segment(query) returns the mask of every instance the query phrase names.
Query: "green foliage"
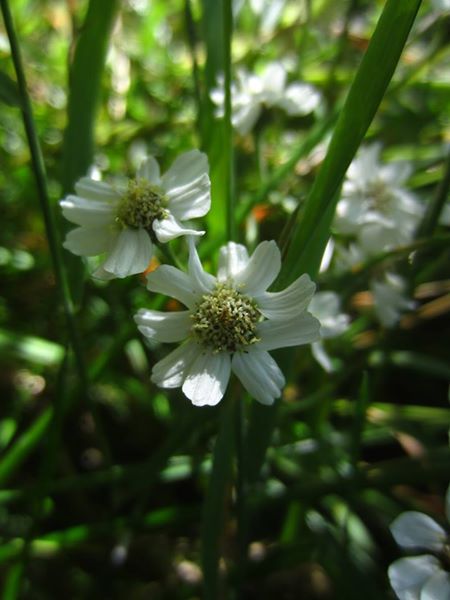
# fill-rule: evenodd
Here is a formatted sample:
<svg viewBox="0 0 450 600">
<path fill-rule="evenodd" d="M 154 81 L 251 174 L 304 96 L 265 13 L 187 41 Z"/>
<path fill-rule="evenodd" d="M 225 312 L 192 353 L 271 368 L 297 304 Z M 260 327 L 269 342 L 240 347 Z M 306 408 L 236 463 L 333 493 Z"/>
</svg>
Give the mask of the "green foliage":
<svg viewBox="0 0 450 600">
<path fill-rule="evenodd" d="M 449 319 L 449 79 L 448 12 L 427 0 L 372 2 L 296 1 L 268 2 L 262 12 L 255 12 L 256 3 L 207 0 L 86 0 L 82 2 L 0 0 L 4 22 L 0 26 L 0 190 L 3 224 L 0 234 L 0 485 L 0 576 L 4 598 L 154 598 L 166 600 L 301 597 L 307 600 L 360 598 L 362 588 L 373 600 L 393 597 L 386 574 L 388 565 L 402 554 L 390 535 L 389 525 L 404 509 L 422 510 L 444 523 L 444 499 L 450 464 L 448 443 Z M 229 239 L 248 245 L 250 253 L 261 240 L 277 239 L 283 253 L 282 273 L 271 291 L 281 290 L 306 271 L 323 291 L 335 292 L 349 321 L 343 332 L 322 342 L 330 364 L 325 370 L 308 347 L 281 349 L 273 354 L 287 381 L 281 398 L 271 407 L 256 403 L 233 378 L 219 407 L 192 407 L 180 389 L 158 389 L 150 380 L 151 368 L 172 349 L 143 339 L 132 320 L 138 309 L 178 310 L 177 303 L 146 290 L 144 275 L 104 283 L 89 277 L 95 261 L 71 255 L 60 246 L 69 225 L 60 215 L 58 203 L 89 170 L 115 185 L 134 174 L 144 154 L 154 154 L 164 172 L 179 154 L 196 147 L 208 154 L 213 206 L 200 225 L 207 232 L 197 246 L 205 268 L 215 274 L 219 247 Z M 380 163 L 388 168 L 407 163 L 412 172 L 401 186 L 424 207 L 416 228 L 406 244 L 385 247 L 350 264 L 338 254 L 356 242 L 337 230 L 334 219 L 348 169 L 358 151 L 373 142 L 381 143 Z M 251 132 L 242 134 L 233 127 L 233 87 L 241 70 L 260 75 L 273 61 L 282 61 L 289 85 L 303 80 L 320 92 L 320 105 L 307 115 L 291 115 L 279 104 L 266 102 Z M 381 324 L 373 285 L 388 272 L 403 276 L 408 304 L 393 326 Z M 157 251 L 157 262 L 187 265 L 185 241 L 175 240 Z M 226 90 L 223 119 L 210 97 L 223 76 Z M 329 268 L 319 268 L 330 235 L 336 246 Z"/>
</svg>

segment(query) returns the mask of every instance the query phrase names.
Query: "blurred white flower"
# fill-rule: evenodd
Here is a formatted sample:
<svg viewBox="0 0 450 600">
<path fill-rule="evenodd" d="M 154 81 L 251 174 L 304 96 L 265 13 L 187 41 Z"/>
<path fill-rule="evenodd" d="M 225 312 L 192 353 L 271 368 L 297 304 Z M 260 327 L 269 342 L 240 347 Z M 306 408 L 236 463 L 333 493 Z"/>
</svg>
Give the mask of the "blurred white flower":
<svg viewBox="0 0 450 600">
<path fill-rule="evenodd" d="M 272 404 L 280 395 L 285 382 L 284 376 L 269 352 L 274 349 L 310 343 L 318 339 L 320 323 L 306 310 L 316 287 L 307 274 L 303 275 L 282 292 L 266 292 L 282 268 L 280 252 L 274 241 L 260 243 L 250 258 L 244 246 L 231 242 L 220 249 L 218 275 L 214 277 L 203 270 L 192 238 L 190 238 L 190 252 L 188 272 L 183 272 L 171 266 L 163 265 L 147 276 L 149 291 L 170 295 L 186 306 L 187 310 L 167 313 L 142 309 L 134 317 L 142 334 L 150 339 L 165 343 L 184 342 L 152 368 L 152 382 L 167 389 L 181 387 L 183 392 L 196 406 L 215 405 L 223 398 L 232 370 L 252 397 L 264 404 Z"/>
<path fill-rule="evenodd" d="M 114 186 L 85 177 L 79 180 L 75 187 L 76 195 L 69 195 L 59 203 L 65 218 L 79 226 L 67 234 L 64 247 L 78 256 L 92 256 L 105 255 L 103 262 L 93 275 L 101 279 L 120 278 L 145 271 L 152 257 L 154 241 L 164 243 L 183 235 L 201 235 L 205 232 L 187 228 L 181 223 L 185 220 L 204 216 L 210 208 L 210 180 L 208 174 L 208 161 L 206 155 L 195 149 L 179 156 L 165 174 L 161 176 L 158 162 L 151 155 L 142 164 L 135 179 L 130 180 L 127 187 Z"/>
<path fill-rule="evenodd" d="M 322 340 L 328 339 L 339 336 L 347 329 L 350 321 L 350 317 L 341 311 L 341 305 L 339 296 L 334 292 L 331 291 L 317 292 L 313 297 L 308 310 L 320 321 L 320 333 Z M 317 341 L 312 344 L 312 354 L 319 364 L 328 372 L 332 372 L 334 367 L 322 341 Z"/>
<path fill-rule="evenodd" d="M 391 531 L 397 543 L 406 550 L 425 550 L 431 553 L 422 555 L 400 559 L 391 564 L 388 570 L 388 574 L 391 586 L 400 600 L 450 600 L 450 574 L 448 570 L 449 552 L 449 537 L 447 532 L 428 515 L 415 511 L 409 511 L 400 515 L 391 525 Z M 447 519 L 450 523 L 450 485 L 446 495 L 446 511 Z"/>
<path fill-rule="evenodd" d="M 314 111 L 320 103 L 320 95 L 314 87 L 305 83 L 298 83 L 286 84 L 286 70 L 280 62 L 273 62 L 266 66 L 261 75 L 251 74 L 241 68 L 237 72 L 237 81 L 231 84 L 232 107 L 232 122 L 234 127 L 243 135 L 247 134 L 253 127 L 261 114 L 263 106 L 270 107 L 276 106 L 286 111 L 288 115 L 295 116 L 308 114 Z M 225 95 L 223 78 L 220 78 L 218 87 L 211 91 L 211 99 L 218 106 L 216 115 L 223 118 Z"/>
<path fill-rule="evenodd" d="M 373 295 L 375 312 L 382 325 L 386 327 L 393 327 L 399 320 L 402 313 L 415 308 L 415 302 L 406 296 L 406 283 L 403 278 L 393 273 L 385 273 L 383 280 L 371 280 L 370 287 Z"/>
<path fill-rule="evenodd" d="M 338 233 L 355 237 L 363 255 L 369 256 L 410 242 L 417 226 L 424 212 L 424 207 L 414 194 L 403 187 L 410 176 L 412 168 L 409 163 L 401 162 L 381 165 L 379 157 L 382 145 L 375 143 L 370 146 L 361 148 L 358 154 L 349 167 L 343 187 L 342 197 L 338 203 L 334 223 L 334 230 Z"/>
</svg>

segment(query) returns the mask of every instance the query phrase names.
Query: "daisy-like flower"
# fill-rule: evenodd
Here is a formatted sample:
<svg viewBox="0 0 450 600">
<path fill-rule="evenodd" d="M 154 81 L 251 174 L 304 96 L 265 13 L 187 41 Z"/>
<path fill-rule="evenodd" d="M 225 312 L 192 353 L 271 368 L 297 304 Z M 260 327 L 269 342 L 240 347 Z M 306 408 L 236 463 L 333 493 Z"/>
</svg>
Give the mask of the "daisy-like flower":
<svg viewBox="0 0 450 600">
<path fill-rule="evenodd" d="M 322 341 L 326 339 L 330 339 L 341 335 L 348 327 L 350 320 L 350 316 L 341 311 L 341 304 L 339 296 L 335 292 L 329 291 L 323 291 L 315 294 L 311 301 L 309 308 L 310 312 L 318 319 L 321 325 L 320 333 L 322 340 L 316 341 L 312 345 L 312 352 L 314 357 L 321 366 L 328 372 L 332 372 L 334 368 L 332 361 L 326 350 Z"/>
<path fill-rule="evenodd" d="M 382 145 L 376 143 L 370 146 L 362 148 L 349 167 L 343 187 L 342 197 L 338 203 L 334 223 L 334 229 L 338 233 L 355 237 L 362 254 L 366 257 L 410 242 L 424 211 L 424 207 L 412 192 L 408 191 L 404 186 L 411 174 L 411 164 L 403 163 L 381 164 L 379 157 Z"/>
<path fill-rule="evenodd" d="M 163 388 L 182 388 L 183 393 L 197 406 L 215 405 L 223 398 L 232 370 L 252 397 L 264 404 L 272 404 L 280 395 L 285 382 L 284 376 L 269 352 L 274 349 L 310 343 L 318 339 L 320 323 L 306 310 L 315 290 L 315 285 L 305 273 L 282 292 L 268 292 L 267 289 L 277 277 L 281 267 L 280 251 L 274 241 L 260 243 L 250 258 L 244 246 L 231 242 L 221 248 L 217 278 L 203 270 L 192 238 L 190 238 L 190 253 L 187 273 L 165 264 L 147 276 L 148 290 L 172 296 L 186 306 L 187 310 L 167 313 L 143 309 L 134 317 L 141 333 L 149 339 L 164 343 L 183 342 L 180 346 L 153 367 L 151 381 Z"/>
<path fill-rule="evenodd" d="M 103 255 L 104 259 L 94 275 L 102 279 L 121 278 L 145 271 L 152 257 L 154 242 L 165 243 L 182 235 L 201 235 L 205 232 L 185 227 L 182 221 L 204 216 L 210 208 L 210 181 L 208 173 L 208 161 L 206 155 L 195 149 L 179 156 L 166 173 L 161 176 L 159 165 L 153 156 L 147 157 L 138 170 L 136 178 L 129 180 L 127 186 L 115 186 L 83 177 L 75 186 L 76 195 L 69 195 L 60 202 L 64 217 L 79 226 L 68 233 L 64 243 L 65 248 L 77 255 L 84 256 L 96 256 Z"/>
<path fill-rule="evenodd" d="M 242 69 L 237 71 L 237 81 L 231 85 L 232 107 L 232 124 L 241 135 L 245 135 L 252 129 L 259 117 L 264 106 L 269 108 L 275 106 L 284 109 L 289 116 L 296 116 L 309 114 L 315 110 L 320 102 L 320 95 L 314 87 L 308 84 L 299 82 L 286 85 L 287 74 L 282 64 L 278 62 L 269 63 L 261 75 L 251 74 Z M 223 118 L 225 97 L 223 77 L 219 82 L 219 86 L 211 91 L 211 99 L 218 106 L 216 115 Z"/>
<path fill-rule="evenodd" d="M 391 531 L 397 543 L 406 550 L 424 550 L 429 553 L 417 556 L 399 559 L 390 565 L 388 574 L 391 585 L 400 600 L 448 600 L 450 596 L 450 539 L 449 535 L 434 519 L 423 513 L 416 511 L 409 511 L 400 515 L 391 525 Z M 450 486 L 446 495 L 446 513 L 448 522 L 450 523 Z"/>
</svg>

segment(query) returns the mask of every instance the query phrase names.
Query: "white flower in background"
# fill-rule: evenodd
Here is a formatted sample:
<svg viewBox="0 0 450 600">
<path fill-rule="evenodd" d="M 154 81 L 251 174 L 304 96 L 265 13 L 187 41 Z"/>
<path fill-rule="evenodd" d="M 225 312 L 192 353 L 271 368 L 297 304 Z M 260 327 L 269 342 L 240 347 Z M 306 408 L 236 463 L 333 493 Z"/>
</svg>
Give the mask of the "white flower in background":
<svg viewBox="0 0 450 600">
<path fill-rule="evenodd" d="M 401 277 L 392 273 L 385 273 L 383 280 L 371 280 L 370 287 L 373 295 L 375 312 L 382 325 L 386 327 L 393 327 L 399 320 L 402 313 L 415 308 L 415 302 L 406 296 L 406 281 Z"/>
<path fill-rule="evenodd" d="M 397 596 L 401 600 L 450 600 L 450 574 L 448 570 L 450 557 L 449 552 L 449 535 L 442 527 L 426 514 L 415 511 L 409 511 L 400 515 L 391 525 L 391 532 L 399 546 L 407 550 L 424 550 L 430 553 L 417 556 L 399 559 L 390 565 L 388 572 L 390 583 Z M 446 495 L 446 513 L 447 519 L 450 523 L 450 486 Z"/>
<path fill-rule="evenodd" d="M 243 135 L 247 134 L 253 127 L 261 114 L 263 106 L 270 107 L 276 106 L 286 111 L 288 115 L 293 116 L 305 115 L 314 111 L 320 103 L 320 95 L 313 86 L 305 83 L 294 83 L 286 85 L 286 71 L 281 63 L 276 62 L 268 64 L 261 75 L 251 74 L 241 68 L 237 72 L 237 81 L 231 84 L 232 107 L 232 122 L 234 127 Z M 225 97 L 223 77 L 221 78 L 218 87 L 211 91 L 211 99 L 218 107 L 217 116 L 223 117 Z"/>
<path fill-rule="evenodd" d="M 197 406 L 216 405 L 223 397 L 232 370 L 252 397 L 264 404 L 272 404 L 280 395 L 285 382 L 284 376 L 269 352 L 274 349 L 310 343 L 319 339 L 319 322 L 306 310 L 315 290 L 315 284 L 304 274 L 281 292 L 266 292 L 281 269 L 280 251 L 274 241 L 260 243 L 250 258 L 244 246 L 231 242 L 221 248 L 217 278 L 203 270 L 193 241 L 191 238 L 188 272 L 183 272 L 171 266 L 164 265 L 148 275 L 148 290 L 172 296 L 186 306 L 187 310 L 167 313 L 153 310 L 140 310 L 134 318 L 141 333 L 149 339 L 164 343 L 184 342 L 152 368 L 152 381 L 160 387 L 169 388 L 181 387 L 184 394 Z"/>
<path fill-rule="evenodd" d="M 403 187 L 410 176 L 412 169 L 410 164 L 402 162 L 381 165 L 379 157 L 382 145 L 375 143 L 370 146 L 361 148 L 348 170 L 343 186 L 342 197 L 338 203 L 334 223 L 334 230 L 338 233 L 355 237 L 363 255 L 369 256 L 410 242 L 417 226 L 424 212 L 424 207 L 413 193 Z"/>
<path fill-rule="evenodd" d="M 334 292 L 331 291 L 317 292 L 313 297 L 309 306 L 309 312 L 319 320 L 321 326 L 320 333 L 322 340 L 333 338 L 342 334 L 348 327 L 350 320 L 349 316 L 341 311 L 341 305 L 339 296 Z M 326 351 L 322 341 L 317 341 L 312 344 L 312 352 L 314 357 L 326 372 L 332 372 L 334 369 L 331 358 Z"/>
<path fill-rule="evenodd" d="M 154 242 L 164 243 L 183 235 L 201 235 L 205 232 L 184 227 L 183 221 L 204 216 L 210 208 L 210 180 L 208 174 L 208 161 L 206 155 L 195 149 L 179 156 L 166 173 L 161 176 L 158 162 L 151 156 L 146 159 L 138 170 L 136 178 L 128 181 L 128 186 L 119 187 L 87 178 L 81 178 L 75 186 L 76 195 L 69 195 L 60 202 L 64 217 L 79 226 L 67 234 L 64 244 L 65 248 L 77 255 L 84 256 L 104 255 L 104 261 L 93 275 L 102 279 L 121 278 L 145 271 L 152 257 Z"/>
</svg>

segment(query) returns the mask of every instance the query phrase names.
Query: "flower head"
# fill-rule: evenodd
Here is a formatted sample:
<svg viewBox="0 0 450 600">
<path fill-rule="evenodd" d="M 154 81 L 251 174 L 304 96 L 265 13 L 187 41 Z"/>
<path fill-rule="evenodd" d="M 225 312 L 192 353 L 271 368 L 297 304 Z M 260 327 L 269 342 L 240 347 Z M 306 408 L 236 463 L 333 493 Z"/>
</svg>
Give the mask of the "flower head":
<svg viewBox="0 0 450 600">
<path fill-rule="evenodd" d="M 251 74 L 242 69 L 238 70 L 236 82 L 231 85 L 232 107 L 232 122 L 234 127 L 243 135 L 247 134 L 253 127 L 258 119 L 264 106 L 269 107 L 277 106 L 286 111 L 288 115 L 295 116 L 308 114 L 314 111 L 320 103 L 320 95 L 311 85 L 299 82 L 288 85 L 286 83 L 286 71 L 280 62 L 269 63 L 261 75 Z M 218 106 L 217 115 L 222 117 L 224 113 L 224 102 L 225 96 L 223 79 L 220 79 L 218 87 L 211 91 L 211 100 Z"/>
<path fill-rule="evenodd" d="M 104 255 L 104 260 L 94 275 L 106 279 L 116 277 L 120 278 L 145 271 L 152 257 L 154 242 L 164 243 L 183 235 L 201 235 L 205 232 L 188 229 L 181 223 L 185 220 L 204 216 L 210 208 L 210 182 L 208 174 L 208 163 L 206 155 L 195 149 L 179 156 L 166 173 L 161 176 L 158 162 L 151 156 L 145 159 L 138 171 L 136 178 L 129 181 L 127 187 L 115 187 L 107 183 L 95 181 L 89 178 L 82 178 L 75 186 L 76 195 L 69 195 L 60 202 L 64 217 L 79 226 L 68 233 L 64 243 L 65 248 L 80 256 L 91 256 Z"/>
<path fill-rule="evenodd" d="M 282 292 L 267 292 L 268 288 L 278 275 L 281 265 L 280 252 L 275 242 L 261 242 L 250 258 L 244 246 L 230 242 L 220 250 L 218 276 L 214 276 L 203 271 L 194 243 L 191 237 L 188 273 L 183 272 L 171 266 L 164 265 L 148 275 L 148 290 L 172 296 L 186 306 L 187 310 L 169 313 L 142 309 L 136 314 L 135 319 L 142 334 L 150 339 L 162 342 L 184 342 L 152 368 L 152 382 L 164 388 L 182 387 L 184 394 L 197 406 L 217 404 L 223 396 L 232 370 L 251 395 L 263 404 L 272 404 L 280 395 L 285 382 L 284 376 L 269 352 L 273 349 L 311 343 L 319 338 L 320 323 L 306 310 L 316 288 L 307 275 L 303 275 Z"/>
<path fill-rule="evenodd" d="M 368 256 L 409 242 L 423 214 L 424 208 L 415 195 L 405 189 L 404 185 L 411 173 L 411 165 L 404 163 L 393 163 L 386 165 L 380 164 L 379 155 L 382 147 L 379 143 L 361 149 L 349 167 L 343 189 L 342 197 L 337 206 L 334 228 L 337 233 L 354 236 L 363 255 Z"/>
<path fill-rule="evenodd" d="M 448 533 L 433 519 L 427 515 L 416 511 L 408 511 L 400 515 L 391 525 L 391 531 L 397 543 L 406 550 L 424 550 L 430 553 L 417 556 L 399 559 L 390 565 L 388 572 L 391 585 L 400 600 L 441 600 L 450 598 L 450 582 L 449 563 L 450 559 L 449 546 L 450 539 Z M 450 523 L 450 485 L 446 495 L 446 507 L 447 519 Z"/>
</svg>

